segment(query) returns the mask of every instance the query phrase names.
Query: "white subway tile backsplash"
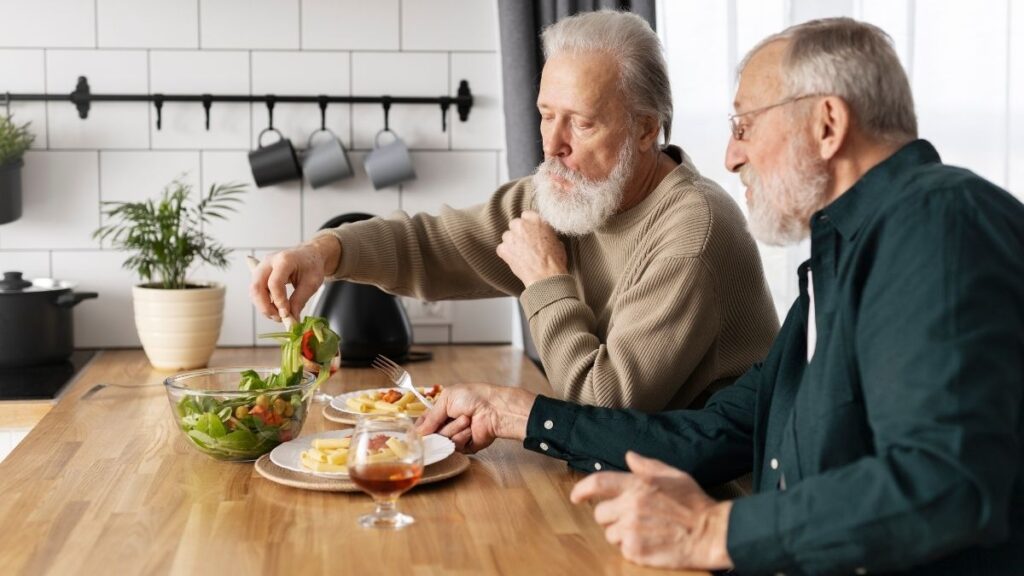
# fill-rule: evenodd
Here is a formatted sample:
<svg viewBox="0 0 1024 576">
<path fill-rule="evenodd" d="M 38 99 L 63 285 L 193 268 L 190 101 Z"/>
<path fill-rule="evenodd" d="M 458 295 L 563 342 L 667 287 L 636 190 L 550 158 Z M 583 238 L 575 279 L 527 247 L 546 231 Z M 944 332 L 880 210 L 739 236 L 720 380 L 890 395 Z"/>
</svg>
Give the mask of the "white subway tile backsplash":
<svg viewBox="0 0 1024 576">
<path fill-rule="evenodd" d="M 0 47 L 38 47 L 47 48 L 70 47 L 94 47 L 96 42 L 95 27 L 95 0 L 0 0 L 0 14 L 5 25 L 0 36 Z"/>
<path fill-rule="evenodd" d="M 213 103 L 209 132 L 200 103 L 165 103 L 159 132 L 154 108 L 148 103 L 94 103 L 86 121 L 69 102 L 16 102 L 11 107 L 17 121 L 30 121 L 37 138 L 24 167 L 25 216 L 0 228 L 0 270 L 21 269 L 30 277 L 54 276 L 79 283 L 79 289 L 101 294 L 75 307 L 77 347 L 137 347 L 130 288 L 140 280 L 121 266 L 129 254 L 102 247 L 90 237 L 101 221 L 101 201 L 138 201 L 157 197 L 176 176 L 194 184 L 197 198 L 213 183 L 241 181 L 250 185 L 239 211 L 212 225 L 213 236 L 233 251 L 226 271 L 198 264 L 191 278 L 223 282 L 228 290 L 221 346 L 277 345 L 255 335 L 282 329 L 253 309 L 248 293 L 250 274 L 243 255 L 251 253 L 261 258 L 310 238 L 330 217 L 353 211 L 385 216 L 396 210 L 438 212 L 443 203 L 463 207 L 485 201 L 498 185 L 504 146 L 495 0 L 420 2 L 393 0 L 188 0 L 167 3 L 156 0 L 0 0 L 0 18 L 19 22 L 0 36 L 0 91 L 71 93 L 79 75 L 87 76 L 93 93 L 368 95 L 454 96 L 460 79 L 468 79 L 477 101 L 467 123 L 459 122 L 454 107 L 448 113 L 449 132 L 442 132 L 439 106 L 395 104 L 391 109 L 390 126 L 412 147 L 418 180 L 376 192 L 364 172 L 363 161 L 383 123 L 382 106 L 330 104 L 326 124 L 348 148 L 355 176 L 316 190 L 299 180 L 258 190 L 253 184 L 247 156 L 268 119 L 265 105 Z M 451 303 L 451 323 L 413 326 L 416 343 L 508 341 L 500 327 L 512 306 L 484 301 Z M 301 149 L 321 122 L 317 104 L 276 104 L 274 124 Z M 313 296 L 303 314 L 313 313 L 319 295 Z"/>
<path fill-rule="evenodd" d="M 354 53 L 353 58 L 353 81 L 352 90 L 354 95 L 439 96 L 448 94 L 448 56 L 441 53 Z M 413 149 L 448 149 L 448 133 L 441 132 L 441 111 L 439 106 L 417 105 L 392 105 L 389 117 L 389 126 Z M 383 127 L 384 116 L 381 105 L 355 105 L 353 111 L 354 147 L 362 149 L 372 148 L 375 136 Z M 454 109 L 449 109 L 449 123 L 455 113 Z"/>
<path fill-rule="evenodd" d="M 486 202 L 498 188 L 496 152 L 415 152 L 412 154 L 418 178 L 402 185 L 401 209 L 411 214 L 422 212 L 437 213 L 443 203 L 455 208 L 463 208 Z"/>
<path fill-rule="evenodd" d="M 153 51 L 150 56 L 151 92 L 171 94 L 250 94 L 250 62 L 248 53 L 235 51 Z M 200 103 L 166 103 L 163 108 L 162 130 L 155 129 L 156 114 L 152 114 L 153 128 L 151 132 L 153 147 L 163 149 L 248 149 L 252 127 L 250 104 L 213 103 L 210 112 L 210 129 L 206 131 L 204 109 Z"/>
<path fill-rule="evenodd" d="M 26 279 L 51 277 L 50 264 L 50 253 L 46 251 L 8 251 L 0 250 L 0 272 L 15 271 L 20 271 Z M 3 227 L 0 227 L 0 246 L 3 246 Z"/>
<path fill-rule="evenodd" d="M 55 277 L 77 283 L 77 291 L 98 293 L 98 298 L 83 301 L 74 308 L 74 344 L 80 348 L 107 347 L 136 347 L 141 345 L 135 328 L 131 294 L 132 286 L 141 281 L 133 273 L 121 266 L 129 254 L 113 250 L 97 251 L 53 252 L 53 269 Z"/>
<path fill-rule="evenodd" d="M 31 151 L 25 154 L 25 165 L 22 172 L 23 214 L 19 220 L 3 225 L 0 249 L 68 249 L 91 248 L 97 245 L 91 238 L 92 231 L 99 225 L 98 152 L 42 151 Z"/>
<path fill-rule="evenodd" d="M 242 198 L 243 203 L 237 212 L 231 213 L 225 221 L 218 221 L 215 225 L 216 239 L 226 246 L 234 248 L 249 247 L 288 247 L 301 242 L 301 188 L 298 180 L 275 186 L 256 188 L 253 182 L 246 152 L 225 152 L 205 151 L 202 155 L 203 190 L 207 190 L 213 183 L 244 182 L 249 186 Z"/>
<path fill-rule="evenodd" d="M 0 49 L 0 93 L 10 92 L 15 93 L 23 92 L 41 93 L 46 91 L 46 82 L 43 50 Z M 30 129 L 35 136 L 32 147 L 38 149 L 47 148 L 46 125 L 46 104 L 42 102 L 19 102 L 10 103 L 10 113 L 17 124 L 30 123 Z M 0 109 L 0 114 L 6 114 L 6 109 Z"/>
<path fill-rule="evenodd" d="M 226 269 L 215 268 L 205 263 L 200 263 L 189 277 L 195 280 L 222 283 L 225 288 L 224 318 L 218 343 L 221 346 L 252 346 L 254 342 L 254 316 L 248 293 L 250 274 L 245 257 L 250 252 L 237 250 L 228 257 L 229 265 Z"/>
<path fill-rule="evenodd" d="M 200 154 L 196 151 L 105 151 L 100 153 L 100 188 L 102 201 L 138 202 L 158 198 L 166 186 L 177 179 L 193 187 L 195 200 L 199 198 Z"/>
<path fill-rule="evenodd" d="M 252 57 L 252 93 L 259 95 L 269 94 L 286 95 L 320 95 L 341 96 L 350 94 L 350 70 L 348 53 L 322 52 L 253 52 Z M 320 108 L 317 104 L 297 104 L 277 103 L 274 110 L 274 125 L 297 146 L 305 148 L 310 135 L 321 126 Z M 326 127 L 337 135 L 346 146 L 350 146 L 350 104 L 329 104 L 326 111 Z M 257 145 L 258 134 L 266 126 L 268 118 L 265 106 L 258 105 L 253 107 L 253 146 Z"/>
<path fill-rule="evenodd" d="M 376 0 L 369 2 L 362 0 L 302 0 L 302 48 L 307 49 L 361 50 L 396 50 L 400 48 L 399 27 L 399 0 Z"/>
<path fill-rule="evenodd" d="M 338 215 L 353 212 L 361 212 L 379 216 L 386 216 L 399 208 L 399 193 L 396 187 L 375 191 L 363 168 L 365 153 L 349 152 L 349 159 L 354 169 L 354 176 L 314 190 L 307 185 L 304 190 L 303 215 L 303 240 L 310 239 L 325 222 Z"/>
<path fill-rule="evenodd" d="M 99 47 L 140 48 L 197 48 L 199 27 L 197 2 L 187 1 L 168 2 L 167 0 L 97 0 L 97 38 Z"/>
<path fill-rule="evenodd" d="M 451 327 L 446 325 L 413 325 L 413 340 L 414 344 L 426 345 L 429 344 L 449 344 L 452 342 L 451 337 Z"/>
<path fill-rule="evenodd" d="M 502 107 L 500 60 L 498 54 L 456 53 L 451 55 L 451 83 L 448 94 L 456 95 L 461 80 L 467 80 L 474 97 L 474 101 L 467 122 L 460 121 L 454 106 L 449 112 L 449 126 L 452 133 L 452 149 L 503 149 L 505 140 L 504 131 L 504 115 Z"/>
<path fill-rule="evenodd" d="M 148 148 L 149 136 L 149 111 L 146 103 L 125 103 L 93 102 L 87 120 L 79 118 L 77 108 L 69 102 L 49 102 L 48 107 L 49 142 L 50 148 Z M 51 93 L 69 93 L 74 90 L 80 76 L 86 76 L 92 93 L 145 93 L 147 89 L 147 65 L 145 51 L 51 50 L 46 53 L 47 90 Z"/>
<path fill-rule="evenodd" d="M 476 0 L 414 0 L 402 2 L 402 49 L 408 50 L 485 51 L 497 51 L 498 41 L 496 3 Z"/>
<path fill-rule="evenodd" d="M 201 0 L 201 48 L 299 49 L 299 0 Z"/>
<path fill-rule="evenodd" d="M 512 298 L 495 298 L 489 299 L 456 301 L 452 303 L 452 342 L 492 343 L 507 343 L 512 341 L 512 328 L 513 320 L 519 320 L 513 316 L 514 308 L 509 304 Z"/>
</svg>

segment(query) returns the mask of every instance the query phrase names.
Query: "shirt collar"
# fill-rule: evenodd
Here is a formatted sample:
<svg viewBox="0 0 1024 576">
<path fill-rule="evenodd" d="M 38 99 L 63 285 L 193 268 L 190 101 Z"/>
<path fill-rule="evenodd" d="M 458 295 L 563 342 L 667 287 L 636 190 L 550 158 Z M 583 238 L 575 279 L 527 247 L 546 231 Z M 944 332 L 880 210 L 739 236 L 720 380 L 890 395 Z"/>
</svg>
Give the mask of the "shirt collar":
<svg viewBox="0 0 1024 576">
<path fill-rule="evenodd" d="M 881 207 L 884 199 L 892 193 L 896 182 L 904 176 L 909 169 L 925 164 L 941 162 L 938 153 L 930 143 L 921 138 L 908 143 L 892 155 L 869 170 L 847 191 L 819 212 L 826 214 L 840 233 L 847 238 L 853 237 L 867 218 Z M 812 221 L 817 221 L 817 213 Z"/>
</svg>

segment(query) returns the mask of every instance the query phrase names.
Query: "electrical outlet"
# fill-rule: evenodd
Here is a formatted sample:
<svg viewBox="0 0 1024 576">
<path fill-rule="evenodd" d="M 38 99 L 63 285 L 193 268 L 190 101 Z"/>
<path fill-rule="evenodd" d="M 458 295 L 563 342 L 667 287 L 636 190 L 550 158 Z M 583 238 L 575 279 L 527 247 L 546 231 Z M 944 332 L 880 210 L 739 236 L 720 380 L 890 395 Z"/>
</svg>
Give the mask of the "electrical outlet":
<svg viewBox="0 0 1024 576">
<path fill-rule="evenodd" d="M 432 302 L 403 297 L 402 302 L 405 307 L 411 323 L 414 325 L 450 325 L 452 322 L 452 306 L 451 302 L 443 301 Z"/>
</svg>

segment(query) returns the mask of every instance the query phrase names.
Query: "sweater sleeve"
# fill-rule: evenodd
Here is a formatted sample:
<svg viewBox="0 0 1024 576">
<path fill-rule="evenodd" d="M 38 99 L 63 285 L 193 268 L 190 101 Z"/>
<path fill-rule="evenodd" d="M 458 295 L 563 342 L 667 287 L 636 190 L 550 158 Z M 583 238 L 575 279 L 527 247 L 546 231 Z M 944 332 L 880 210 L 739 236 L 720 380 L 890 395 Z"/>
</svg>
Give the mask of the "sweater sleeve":
<svg viewBox="0 0 1024 576">
<path fill-rule="evenodd" d="M 601 342 L 596 334 L 596 321 L 593 311 L 580 297 L 573 276 L 561 275 L 534 283 L 522 293 L 521 302 L 529 320 L 531 330 L 552 386 L 559 398 L 574 402 L 615 408 L 628 407 L 648 412 L 662 409 L 682 391 L 689 402 L 702 390 L 680 390 L 713 343 L 719 331 L 720 313 L 712 276 L 698 257 L 666 257 L 653 260 L 636 282 L 624 291 L 615 302 L 605 342 Z"/>
<path fill-rule="evenodd" d="M 342 258 L 331 278 L 373 284 L 390 293 L 430 300 L 485 298 L 519 294 L 523 288 L 522 284 L 495 252 L 511 219 L 518 217 L 528 204 L 525 182 L 521 180 L 507 184 L 498 190 L 487 203 L 464 209 L 453 209 L 445 205 L 438 216 L 422 213 L 411 216 L 399 210 L 387 218 L 375 218 L 323 231 L 317 235 L 330 235 L 338 239 L 342 247 Z"/>
</svg>

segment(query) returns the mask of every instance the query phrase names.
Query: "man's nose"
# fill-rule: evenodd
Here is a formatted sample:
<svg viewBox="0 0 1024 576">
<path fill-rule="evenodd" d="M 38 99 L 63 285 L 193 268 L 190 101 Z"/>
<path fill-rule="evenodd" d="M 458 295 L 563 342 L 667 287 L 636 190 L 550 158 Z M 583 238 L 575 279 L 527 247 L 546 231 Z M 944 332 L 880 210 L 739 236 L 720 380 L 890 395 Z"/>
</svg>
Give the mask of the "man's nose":
<svg viewBox="0 0 1024 576">
<path fill-rule="evenodd" d="M 734 138 L 730 138 L 727 147 L 725 158 L 725 167 L 731 172 L 738 172 L 741 167 L 747 162 L 747 158 L 743 149 L 743 144 L 739 142 Z"/>
<path fill-rule="evenodd" d="M 563 157 L 568 156 L 571 151 L 571 146 L 564 127 L 560 123 L 547 130 L 543 136 L 543 150 L 546 157 Z"/>
</svg>

